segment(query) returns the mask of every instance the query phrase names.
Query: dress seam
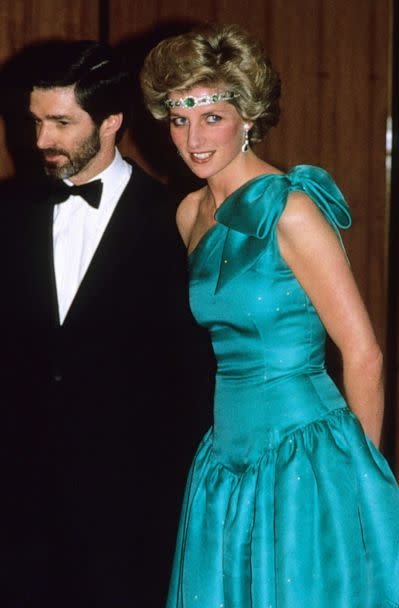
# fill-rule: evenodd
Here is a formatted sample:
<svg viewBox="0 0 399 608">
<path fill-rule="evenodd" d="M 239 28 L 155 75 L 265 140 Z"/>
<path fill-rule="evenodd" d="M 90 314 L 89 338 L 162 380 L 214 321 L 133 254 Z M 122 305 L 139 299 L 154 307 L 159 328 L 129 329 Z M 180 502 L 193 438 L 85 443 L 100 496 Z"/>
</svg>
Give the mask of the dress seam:
<svg viewBox="0 0 399 608">
<path fill-rule="evenodd" d="M 192 488 L 194 489 L 192 500 L 188 503 L 184 519 L 183 534 L 181 544 L 182 548 L 181 553 L 181 560 L 179 566 L 179 582 L 177 600 L 177 605 L 183 606 L 183 588 L 185 576 L 184 575 L 184 560 L 186 549 L 187 539 L 189 527 L 189 522 L 191 518 L 192 507 L 193 507 L 195 497 L 199 490 L 202 481 L 206 473 L 204 468 L 201 476 L 198 481 L 195 490 L 193 487 L 194 475 L 192 470 L 191 475 L 190 483 L 188 486 L 188 495 L 191 495 Z"/>
<path fill-rule="evenodd" d="M 210 448 L 210 457 L 216 466 L 222 469 L 235 478 L 239 478 L 246 474 L 248 470 L 252 468 L 254 469 L 258 467 L 260 461 L 264 458 L 267 453 L 275 452 L 275 453 L 279 451 L 283 443 L 293 437 L 295 434 L 304 432 L 307 429 L 315 425 L 325 421 L 329 418 L 345 414 L 351 412 L 347 406 L 341 406 L 328 412 L 323 416 L 295 429 L 291 432 L 284 436 L 278 445 L 271 447 L 266 447 L 261 451 L 258 459 L 251 463 L 240 473 L 235 472 L 217 458 L 213 445 Z"/>
<path fill-rule="evenodd" d="M 276 460 L 274 464 L 273 479 L 273 560 L 274 582 L 274 608 L 277 608 L 277 567 L 276 556 L 277 550 L 276 543 L 277 545 L 276 536 L 276 473 L 277 463 Z"/>
<path fill-rule="evenodd" d="M 307 362 L 307 366 L 310 367 L 311 357 L 311 347 L 313 343 L 314 330 L 312 316 L 311 316 L 309 308 L 310 300 L 305 291 L 304 294 L 306 307 L 306 311 L 308 320 L 309 328 L 308 352 Z"/>
</svg>

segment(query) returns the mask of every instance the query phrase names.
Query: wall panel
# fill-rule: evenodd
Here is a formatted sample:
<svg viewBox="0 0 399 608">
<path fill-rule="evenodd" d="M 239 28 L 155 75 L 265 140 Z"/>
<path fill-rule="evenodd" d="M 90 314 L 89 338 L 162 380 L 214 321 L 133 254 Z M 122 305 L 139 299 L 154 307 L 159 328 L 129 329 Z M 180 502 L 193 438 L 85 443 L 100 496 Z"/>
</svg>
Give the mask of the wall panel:
<svg viewBox="0 0 399 608">
<path fill-rule="evenodd" d="M 365 0 L 358 2 L 343 0 L 303 0 L 299 2 L 280 0 L 251 0 L 244 11 L 240 1 L 219 0 L 214 2 L 184 2 L 176 6 L 165 0 L 146 2 L 144 6 L 137 0 L 113 0 L 110 16 L 110 35 L 113 43 L 136 35 L 145 29 L 163 23 L 166 33 L 168 23 L 187 20 L 238 22 L 262 39 L 268 54 L 281 74 L 283 85 L 282 112 L 280 124 L 259 147 L 260 153 L 283 169 L 302 162 L 322 165 L 334 175 L 352 206 L 355 225 L 345 239 L 359 285 L 367 303 L 380 340 L 384 342 L 385 281 L 384 258 L 386 204 L 385 199 L 385 130 L 388 96 L 389 0 L 376 3 Z M 132 138 L 124 140 L 124 149 L 137 157 L 138 151 Z"/>
<path fill-rule="evenodd" d="M 0 62 L 4 62 L 24 47 L 37 41 L 58 37 L 76 39 L 83 38 L 95 40 L 98 36 L 99 10 L 98 0 L 74 0 L 72 11 L 71 4 L 68 0 L 38 0 L 34 1 L 18 0 L 0 0 Z M 5 131 L 2 117 L 0 123 L 0 179 L 12 176 L 14 171 L 13 161 L 5 143 Z"/>
<path fill-rule="evenodd" d="M 386 329 L 387 213 L 385 163 L 385 136 L 388 111 L 390 0 L 382 0 L 377 3 L 370 0 L 289 0 L 249 1 L 244 10 L 241 1 L 217 0 L 212 3 L 182 3 L 170 10 L 170 2 L 158 0 L 158 16 L 164 23 L 180 19 L 239 23 L 261 38 L 267 51 L 282 77 L 283 89 L 281 122 L 258 148 L 261 155 L 284 169 L 298 163 L 311 163 L 323 166 L 333 174 L 351 205 L 353 214 L 353 227 L 344 237 L 354 272 L 367 305 L 380 342 L 384 346 Z M 117 43 L 121 36 L 133 36 L 142 28 L 138 20 L 130 21 L 126 12 L 122 32 L 118 32 L 118 23 L 114 22 L 112 28 L 112 42 Z M 125 150 L 143 162 L 131 138 L 124 141 Z M 111 6 L 120 4 L 132 11 L 140 3 L 133 1 L 115 0 Z M 145 28 L 151 21 L 159 27 L 160 22 L 146 13 Z M 147 4 L 147 11 L 155 8 Z"/>
<path fill-rule="evenodd" d="M 333 174 L 351 204 L 354 220 L 353 228 L 344 237 L 355 273 L 381 343 L 384 344 L 386 331 L 387 211 L 385 178 L 385 134 L 388 109 L 390 14 L 392 0 L 251 0 L 243 5 L 241 0 L 107 0 L 36 0 L 1 0 L 0 5 L 0 61 L 5 61 L 26 44 L 51 37 L 99 38 L 100 19 L 111 43 L 123 49 L 137 75 L 145 52 L 162 37 L 187 29 L 196 22 L 216 21 L 241 24 L 262 40 L 267 52 L 282 76 L 283 90 L 281 122 L 257 149 L 262 156 L 283 169 L 299 163 L 311 163 L 323 166 Z M 151 172 L 173 184 L 180 183 L 182 192 L 190 187 L 190 178 L 167 141 L 167 135 L 144 113 L 137 86 L 131 95 L 136 114 L 132 127 L 122 141 L 121 148 Z M 13 174 L 13 163 L 6 146 L 0 121 L 0 179 Z"/>
</svg>

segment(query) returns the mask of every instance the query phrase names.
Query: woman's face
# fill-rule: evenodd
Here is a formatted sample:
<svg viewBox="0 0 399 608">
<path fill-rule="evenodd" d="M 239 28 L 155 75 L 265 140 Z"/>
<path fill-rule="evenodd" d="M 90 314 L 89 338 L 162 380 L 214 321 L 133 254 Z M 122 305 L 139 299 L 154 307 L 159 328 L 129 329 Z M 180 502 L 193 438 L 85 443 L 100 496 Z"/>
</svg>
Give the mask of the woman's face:
<svg viewBox="0 0 399 608">
<path fill-rule="evenodd" d="M 205 179 L 215 176 L 226 168 L 242 154 L 241 148 L 245 139 L 244 122 L 234 105 L 226 101 L 215 102 L 190 108 L 180 107 L 171 108 L 169 112 L 171 137 L 181 156 L 193 173 L 199 177 Z M 180 92 L 172 93 L 169 98 L 175 101 L 183 97 L 204 97 L 225 91 L 227 87 L 210 87 L 198 86 L 184 93 Z"/>
</svg>

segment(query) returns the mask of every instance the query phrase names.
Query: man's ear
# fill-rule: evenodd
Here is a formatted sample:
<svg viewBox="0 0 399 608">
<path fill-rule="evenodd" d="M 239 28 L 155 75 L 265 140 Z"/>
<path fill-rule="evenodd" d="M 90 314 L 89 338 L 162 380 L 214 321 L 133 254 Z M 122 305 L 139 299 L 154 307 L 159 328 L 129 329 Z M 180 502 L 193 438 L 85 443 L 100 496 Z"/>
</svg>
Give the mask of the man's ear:
<svg viewBox="0 0 399 608">
<path fill-rule="evenodd" d="M 116 114 L 112 114 L 105 118 L 102 123 L 100 129 L 101 134 L 106 137 L 110 136 L 115 135 L 121 126 L 123 121 L 123 113 Z"/>
</svg>

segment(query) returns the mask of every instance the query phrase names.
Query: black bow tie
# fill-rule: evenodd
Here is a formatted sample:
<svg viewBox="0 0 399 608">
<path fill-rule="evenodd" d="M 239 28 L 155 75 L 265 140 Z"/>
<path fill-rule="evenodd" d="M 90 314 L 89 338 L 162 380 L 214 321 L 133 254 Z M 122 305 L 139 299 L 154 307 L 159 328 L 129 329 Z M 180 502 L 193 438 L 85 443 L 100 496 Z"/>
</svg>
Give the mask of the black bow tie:
<svg viewBox="0 0 399 608">
<path fill-rule="evenodd" d="M 71 195 L 83 197 L 89 205 L 95 208 L 99 208 L 103 186 L 101 179 L 99 179 L 80 185 L 69 186 L 62 181 L 54 183 L 49 195 L 49 202 L 52 204 L 58 204 L 67 200 Z"/>
</svg>

